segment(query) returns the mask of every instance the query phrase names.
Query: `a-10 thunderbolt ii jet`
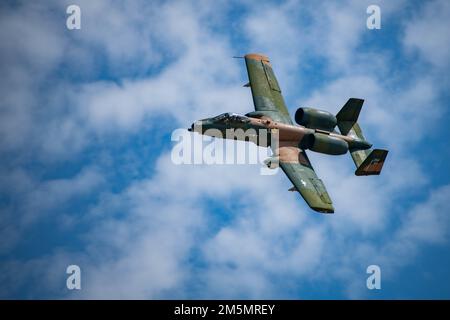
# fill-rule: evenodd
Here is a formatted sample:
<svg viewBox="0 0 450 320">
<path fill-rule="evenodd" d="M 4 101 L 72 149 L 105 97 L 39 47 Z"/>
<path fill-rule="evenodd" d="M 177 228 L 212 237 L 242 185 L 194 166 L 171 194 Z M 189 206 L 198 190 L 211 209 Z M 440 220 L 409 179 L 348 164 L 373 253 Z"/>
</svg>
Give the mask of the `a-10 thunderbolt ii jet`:
<svg viewBox="0 0 450 320">
<path fill-rule="evenodd" d="M 248 113 L 244 116 L 232 113 L 227 113 L 211 118 L 195 121 L 189 130 L 203 134 L 217 136 L 208 132 L 222 132 L 221 137 L 228 138 L 226 131 L 239 129 L 243 131 L 252 129 L 257 133 L 255 140 L 249 139 L 261 146 L 271 147 L 274 155 L 265 161 L 266 165 L 271 168 L 278 163 L 293 185 L 290 191 L 298 191 L 307 203 L 313 210 L 323 213 L 333 213 L 334 209 L 331 200 L 323 183 L 317 176 L 304 150 L 310 150 L 329 155 L 340 155 L 349 152 L 357 168 L 355 172 L 356 176 L 367 175 L 379 175 L 388 152 L 380 149 L 371 149 L 371 144 L 365 140 L 357 120 L 364 100 L 353 98 L 349 99 L 336 116 L 328 112 L 312 108 L 299 108 L 295 114 L 295 120 L 298 125 L 293 124 L 283 99 L 279 85 L 267 56 L 259 54 L 246 54 L 245 60 L 250 82 L 243 86 L 251 88 L 255 111 Z M 273 134 L 277 135 L 277 144 L 270 145 L 267 139 L 260 139 L 261 132 L 271 135 L 270 141 L 274 141 Z M 336 126 L 340 129 L 340 134 L 334 130 Z M 248 136 L 244 134 L 243 139 L 248 140 Z"/>
</svg>

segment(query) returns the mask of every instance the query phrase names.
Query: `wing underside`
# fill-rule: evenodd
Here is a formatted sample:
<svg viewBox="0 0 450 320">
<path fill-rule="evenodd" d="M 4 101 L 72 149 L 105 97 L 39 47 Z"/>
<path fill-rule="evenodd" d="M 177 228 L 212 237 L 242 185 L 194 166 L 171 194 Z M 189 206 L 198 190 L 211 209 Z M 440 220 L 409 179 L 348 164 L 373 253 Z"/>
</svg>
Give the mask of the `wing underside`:
<svg viewBox="0 0 450 320">
<path fill-rule="evenodd" d="M 278 153 L 280 161 L 280 166 L 294 186 L 295 190 L 298 191 L 307 203 L 313 210 L 324 213 L 333 213 L 334 209 L 331 200 L 323 183 L 316 174 L 304 150 L 301 149 L 295 146 L 282 146 L 278 149 Z"/>
<path fill-rule="evenodd" d="M 280 87 L 274 73 L 267 56 L 256 54 L 246 54 L 245 59 L 249 80 L 249 85 L 251 89 L 255 109 L 257 114 L 268 117 L 275 121 L 290 124 L 292 124 L 292 122 L 282 96 Z"/>
</svg>

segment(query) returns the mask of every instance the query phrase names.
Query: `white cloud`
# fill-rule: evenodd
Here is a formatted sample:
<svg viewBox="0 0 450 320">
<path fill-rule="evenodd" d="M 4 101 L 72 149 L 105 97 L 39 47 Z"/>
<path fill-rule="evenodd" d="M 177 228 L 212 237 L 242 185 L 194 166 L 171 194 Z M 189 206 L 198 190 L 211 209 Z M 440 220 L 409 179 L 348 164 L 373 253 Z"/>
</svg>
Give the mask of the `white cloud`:
<svg viewBox="0 0 450 320">
<path fill-rule="evenodd" d="M 449 239 L 450 223 L 448 216 L 450 209 L 448 202 L 448 198 L 450 195 L 450 184 L 442 187 L 430 190 L 429 197 L 424 201 L 415 205 L 412 209 L 401 217 L 401 223 L 390 238 L 376 245 L 365 242 L 358 245 L 353 258 L 352 264 L 357 264 L 366 261 L 366 265 L 373 264 L 377 264 L 382 268 L 383 280 L 389 283 L 396 275 L 400 268 L 416 263 L 416 259 L 422 249 L 429 245 L 446 245 Z M 349 297 L 368 297 L 369 294 L 360 280 L 360 276 L 351 271 L 342 275 L 342 279 L 349 283 Z"/>
<path fill-rule="evenodd" d="M 147 121 L 165 115 L 173 117 L 179 126 L 187 126 L 195 119 L 229 110 L 241 113 L 251 109 L 251 99 L 247 89 L 241 87 L 239 78 L 242 61 L 232 59 L 233 53 L 226 38 L 214 34 L 203 26 L 214 11 L 211 6 L 187 4 L 179 2 L 156 5 L 138 1 L 131 4 L 99 2 L 80 2 L 82 13 L 82 30 L 67 31 L 64 24 L 58 27 L 53 11 L 65 12 L 64 3 L 38 6 L 21 4 L 20 10 L 2 20 L 3 27 L 0 35 L 4 43 L 9 44 L 2 53 L 2 62 L 11 81 L 2 86 L 2 123 L 1 148 L 18 152 L 23 155 L 37 151 L 45 161 L 66 158 L 77 153 L 94 141 L 98 134 L 122 131 L 135 131 Z M 59 67 L 79 81 L 73 82 L 62 80 L 55 73 Z M 24 34 L 12 39 L 11 34 L 16 29 Z M 91 80 L 111 76 L 113 80 L 92 81 Z M 43 88 L 39 87 L 44 81 L 55 85 Z M 27 42 L 18 39 L 33 39 Z M 23 24 L 24 19 L 30 23 Z"/>
<path fill-rule="evenodd" d="M 450 186 L 444 186 L 430 192 L 430 197 L 426 202 L 416 206 L 403 220 L 403 227 L 398 231 L 396 236 L 398 240 L 409 241 L 417 240 L 426 243 L 444 243 L 448 240 L 449 232 L 448 226 L 450 221 L 449 212 L 450 208 L 448 201 L 450 194 Z"/>
<path fill-rule="evenodd" d="M 423 9 L 413 15 L 412 19 L 405 22 L 405 35 L 403 39 L 403 44 L 409 51 L 417 51 L 420 55 L 420 57 L 438 68 L 444 68 L 448 67 L 450 59 L 450 49 L 445 39 L 449 30 L 450 12 L 450 5 L 447 1 L 439 0 L 427 2 L 424 6 Z"/>
<path fill-rule="evenodd" d="M 275 187 L 284 176 L 274 176 L 270 182 L 263 176 L 258 175 L 258 167 L 174 166 L 166 155 L 159 160 L 154 178 L 135 184 L 122 194 L 115 196 L 103 203 L 104 207 L 94 209 L 94 213 L 105 215 L 105 219 L 98 221 L 88 237 L 90 252 L 94 257 L 98 252 L 103 252 L 102 257 L 112 255 L 115 259 L 97 259 L 88 267 L 91 273 L 86 286 L 85 297 L 147 297 L 158 298 L 177 291 L 179 287 L 195 278 L 202 282 L 219 272 L 226 278 L 228 273 L 236 274 L 223 265 L 236 263 L 240 275 L 254 273 L 259 269 L 263 272 L 278 272 L 280 259 L 287 259 L 280 267 L 297 274 L 308 271 L 317 263 L 320 252 L 320 233 L 313 229 L 303 234 L 288 235 L 294 230 L 300 228 L 305 218 L 298 209 L 298 195 L 293 196 L 282 188 Z M 201 201 L 206 198 L 232 205 L 238 202 L 240 209 L 231 218 L 231 227 L 220 227 L 216 235 L 207 230 L 221 220 Z M 226 296 L 235 293 L 258 296 L 258 291 L 252 286 L 267 287 L 271 285 L 257 284 L 252 278 L 241 280 L 248 284 L 248 288 L 236 288 L 227 293 L 220 291 L 222 278 L 210 282 L 209 293 L 215 296 Z M 203 251 L 210 270 L 206 270 L 204 275 L 195 276 L 195 266 L 187 264 L 190 251 L 195 249 Z M 280 244 L 289 241 L 294 253 L 273 247 L 274 242 Z M 274 189 L 271 195 L 261 196 L 267 192 L 268 182 Z M 279 202 L 285 198 L 284 210 L 279 210 Z M 120 279 L 111 280 L 111 274 L 120 274 Z M 178 294 L 189 296 L 188 288 Z M 235 190 L 242 190 L 242 196 L 235 196 Z M 108 203 L 114 203 L 110 209 Z"/>
<path fill-rule="evenodd" d="M 70 178 L 55 179 L 51 179 L 44 181 L 39 181 L 34 177 L 20 169 L 15 170 L 11 172 L 2 172 L 2 176 L 0 180 L 1 190 L 2 194 L 11 199 L 2 209 L 2 213 L 0 222 L 3 238 L 0 245 L 0 252 L 3 253 L 13 250 L 22 237 L 26 237 L 26 231 L 30 229 L 33 223 L 43 220 L 47 216 L 52 214 L 54 219 L 70 210 L 70 204 L 87 196 L 97 188 L 101 187 L 104 182 L 103 178 L 98 171 L 94 168 L 85 167 L 82 171 Z"/>
<path fill-rule="evenodd" d="M 349 288 L 349 297 L 364 297 L 365 263 L 378 263 L 390 273 L 397 268 L 409 263 L 422 244 L 446 240 L 449 225 L 445 214 L 448 210 L 445 203 L 448 187 L 432 191 L 430 198 L 407 213 L 403 222 L 392 237 L 381 236 L 386 230 L 386 220 L 379 224 L 370 219 L 370 214 L 385 215 L 392 206 L 388 203 L 377 213 L 375 209 L 367 211 L 368 203 L 339 203 L 341 211 L 334 216 L 322 216 L 316 220 L 297 196 L 284 190 L 286 182 L 283 175 L 267 177 L 257 175 L 257 168 L 248 167 L 174 166 L 166 155 L 158 161 L 156 174 L 152 179 L 134 184 L 121 194 L 109 197 L 93 211 L 92 222 L 96 227 L 92 229 L 86 239 L 89 244 L 84 260 L 89 261 L 85 267 L 89 272 L 83 297 L 133 298 L 190 297 L 194 296 L 223 298 L 240 297 L 254 298 L 284 296 L 283 288 L 287 277 L 300 283 L 307 278 L 312 282 L 335 278 Z M 230 220 L 223 225 L 204 199 L 214 200 L 225 206 L 236 204 L 240 210 L 229 207 Z M 372 192 L 380 204 L 386 194 L 375 188 L 362 189 L 367 181 L 355 188 L 345 185 L 349 195 L 365 197 Z M 200 274 L 196 264 L 188 263 L 192 250 L 201 252 L 200 258 L 208 266 Z M 365 231 L 368 240 L 354 241 L 358 227 Z M 192 283 L 201 284 L 201 292 L 189 290 Z M 354 207 L 362 209 L 352 217 L 346 213 Z M 370 239 L 378 234 L 381 238 L 373 244 Z M 278 283 L 270 282 L 273 277 L 280 279 Z M 268 183 L 274 188 L 268 193 Z M 236 196 L 236 190 L 240 190 L 241 196 Z M 117 279 L 110 275 L 121 275 Z M 401 263 L 394 262 L 400 257 Z"/>
</svg>

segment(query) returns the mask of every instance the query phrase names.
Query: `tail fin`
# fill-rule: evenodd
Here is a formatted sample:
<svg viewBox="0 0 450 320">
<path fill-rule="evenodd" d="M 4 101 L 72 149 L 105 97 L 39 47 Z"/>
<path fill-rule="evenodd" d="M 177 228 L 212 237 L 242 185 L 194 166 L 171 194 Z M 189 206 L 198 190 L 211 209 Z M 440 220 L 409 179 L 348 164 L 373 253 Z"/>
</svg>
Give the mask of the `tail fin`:
<svg viewBox="0 0 450 320">
<path fill-rule="evenodd" d="M 364 100 L 355 98 L 350 98 L 338 113 L 336 116 L 338 122 L 338 126 L 340 130 L 343 135 L 347 135 L 352 128 L 356 123 L 360 113 Z"/>
<path fill-rule="evenodd" d="M 364 100 L 355 98 L 350 98 L 338 113 L 336 116 L 339 129 L 343 135 L 347 135 L 361 140 L 366 141 L 361 129 L 357 122 Z M 388 152 L 387 150 L 375 149 L 367 149 L 363 150 L 359 149 L 350 149 L 350 153 L 357 168 L 355 172 L 356 176 L 365 175 L 376 175 L 380 174 L 383 165 Z"/>
</svg>

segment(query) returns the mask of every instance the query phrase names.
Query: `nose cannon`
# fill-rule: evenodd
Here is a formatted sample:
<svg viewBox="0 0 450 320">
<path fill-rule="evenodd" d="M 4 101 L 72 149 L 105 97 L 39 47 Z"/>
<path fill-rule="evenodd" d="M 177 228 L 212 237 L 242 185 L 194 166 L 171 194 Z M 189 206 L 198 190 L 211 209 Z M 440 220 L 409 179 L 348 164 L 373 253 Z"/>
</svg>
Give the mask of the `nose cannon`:
<svg viewBox="0 0 450 320">
<path fill-rule="evenodd" d="M 197 132 L 201 133 L 201 128 L 204 126 L 204 121 L 202 120 L 198 120 L 191 124 L 191 125 L 187 130 L 190 132 Z M 200 129 L 200 130 L 196 130 L 196 128 Z"/>
</svg>

